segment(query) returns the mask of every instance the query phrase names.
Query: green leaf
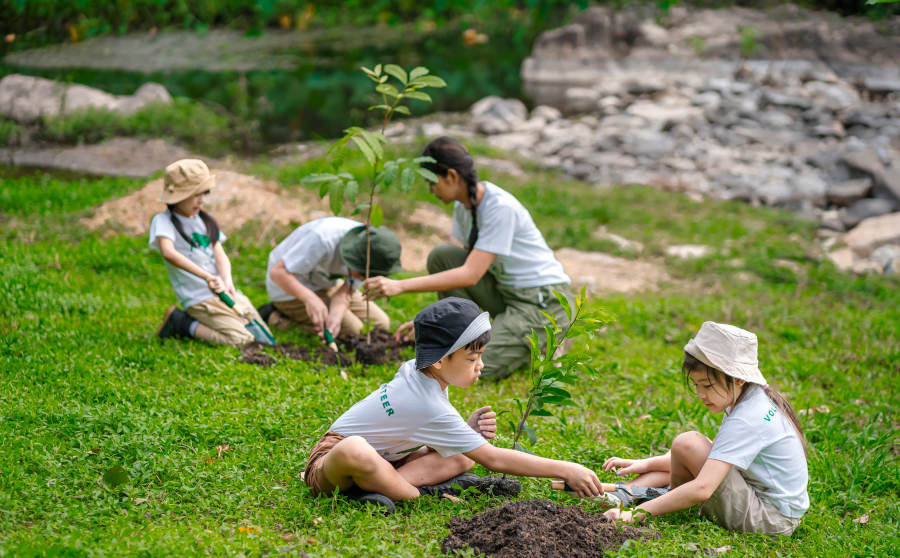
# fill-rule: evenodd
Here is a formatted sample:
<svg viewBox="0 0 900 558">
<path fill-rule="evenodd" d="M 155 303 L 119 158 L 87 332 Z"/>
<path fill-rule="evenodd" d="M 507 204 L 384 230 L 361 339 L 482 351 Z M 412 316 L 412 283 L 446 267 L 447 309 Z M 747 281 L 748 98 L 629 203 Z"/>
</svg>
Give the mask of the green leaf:
<svg viewBox="0 0 900 558">
<path fill-rule="evenodd" d="M 523 430 L 526 434 L 528 438 L 531 445 L 537 444 L 537 437 L 535 432 L 526 422 L 523 426 Z"/>
<path fill-rule="evenodd" d="M 359 183 L 355 180 L 348 180 L 345 186 L 344 192 L 344 196 L 347 200 L 354 201 L 358 195 L 359 187 Z"/>
<path fill-rule="evenodd" d="M 385 163 L 383 175 L 383 180 L 384 186 L 389 188 L 391 186 L 396 182 L 398 176 L 399 170 L 398 165 L 393 161 L 389 161 Z"/>
<path fill-rule="evenodd" d="M 513 436 L 516 431 L 516 425 L 513 421 L 509 421 L 508 425 L 511 433 L 513 433 Z"/>
<path fill-rule="evenodd" d="M 370 219 L 372 225 L 378 227 L 383 223 L 383 213 L 381 208 L 379 204 L 375 203 L 372 208 Z"/>
<path fill-rule="evenodd" d="M 412 162 L 417 164 L 428 163 L 435 163 L 436 161 L 435 159 L 429 156 L 418 156 L 420 157 L 415 157 L 412 161 Z"/>
<path fill-rule="evenodd" d="M 409 80 L 414 80 L 429 73 L 431 71 L 427 68 L 422 66 L 417 66 L 410 71 L 409 76 Z"/>
<path fill-rule="evenodd" d="M 394 112 L 401 113 L 399 114 L 409 115 L 411 114 L 410 109 L 403 105 L 399 105 L 394 108 Z"/>
<path fill-rule="evenodd" d="M 391 106 L 384 104 L 377 104 L 379 105 L 375 105 L 368 107 L 368 110 L 377 110 L 375 109 L 387 111 L 391 110 Z"/>
<path fill-rule="evenodd" d="M 571 306 L 569 301 L 564 294 L 556 290 L 552 290 L 554 294 L 565 311 L 567 318 L 571 324 L 572 318 L 572 311 Z"/>
<path fill-rule="evenodd" d="M 428 102 L 432 102 L 432 98 L 426 93 L 419 91 L 406 91 L 404 94 L 406 97 L 414 99 Z"/>
<path fill-rule="evenodd" d="M 415 175 L 414 171 L 408 167 L 401 172 L 400 179 L 400 187 L 402 191 L 407 192 L 411 189 L 414 181 Z"/>
<path fill-rule="evenodd" d="M 375 77 L 375 72 L 363 66 L 361 68 L 362 72 L 363 71 L 368 75 Z"/>
<path fill-rule="evenodd" d="M 312 184 L 329 181 L 336 180 L 337 176 L 333 174 L 325 173 L 316 173 L 308 175 L 302 179 L 301 178 L 301 183 L 306 184 Z"/>
<path fill-rule="evenodd" d="M 514 449 L 527 454 L 534 455 L 534 454 L 519 443 L 517 442 Z"/>
<path fill-rule="evenodd" d="M 389 84 L 380 84 L 375 88 L 377 92 L 384 94 L 390 97 L 395 98 L 399 95 L 398 90 L 393 86 Z"/>
<path fill-rule="evenodd" d="M 343 204 L 343 183 L 340 181 L 331 182 L 328 191 L 330 208 L 335 215 L 339 214 Z"/>
<path fill-rule="evenodd" d="M 394 77 L 406 86 L 408 79 L 406 71 L 401 67 L 397 65 L 393 64 L 388 64 L 384 66 L 384 72 Z"/>
<path fill-rule="evenodd" d="M 329 188 L 332 183 L 333 182 L 322 182 L 320 185 L 319 190 L 319 194 L 320 198 L 324 198 L 328 193 Z"/>
<path fill-rule="evenodd" d="M 127 473 L 121 465 L 115 465 L 104 472 L 102 479 L 104 484 L 111 488 L 114 488 L 128 482 L 129 478 Z"/>
<path fill-rule="evenodd" d="M 543 310 L 540 311 L 544 316 L 550 323 L 555 331 L 559 329 L 555 316 L 550 312 Z"/>
<path fill-rule="evenodd" d="M 382 71 L 382 66 L 383 65 L 379 64 L 374 67 L 373 72 L 375 76 L 380 76 Z"/>
<path fill-rule="evenodd" d="M 377 157 L 379 159 L 383 158 L 384 154 L 383 145 L 387 143 L 387 140 L 384 135 L 378 132 L 373 132 L 360 128 L 359 132 L 369 145 Z"/>
<path fill-rule="evenodd" d="M 432 183 L 438 182 L 439 178 L 435 173 L 425 168 L 420 167 L 416 167 L 415 172 L 425 180 Z"/>
<path fill-rule="evenodd" d="M 442 79 L 436 76 L 430 75 L 427 75 L 416 78 L 411 84 L 420 85 L 426 87 L 446 87 L 446 82 Z"/>
<path fill-rule="evenodd" d="M 366 142 L 365 138 L 359 135 L 355 135 L 351 137 L 353 142 L 357 145 L 370 164 L 374 167 L 376 163 L 376 157 L 367 141 Z"/>
<path fill-rule="evenodd" d="M 536 408 L 538 409 L 533 409 L 530 414 L 533 416 L 552 416 L 552 413 L 551 413 L 545 409 L 541 408 Z"/>
<path fill-rule="evenodd" d="M 370 204 L 366 203 L 362 203 L 356 205 L 351 212 L 351 215 L 355 215 L 359 214 L 363 211 L 367 211 Z"/>
<path fill-rule="evenodd" d="M 557 387 L 549 386 L 544 389 L 545 393 L 554 395 L 563 396 L 571 399 L 572 397 L 570 393 L 564 389 Z"/>
</svg>

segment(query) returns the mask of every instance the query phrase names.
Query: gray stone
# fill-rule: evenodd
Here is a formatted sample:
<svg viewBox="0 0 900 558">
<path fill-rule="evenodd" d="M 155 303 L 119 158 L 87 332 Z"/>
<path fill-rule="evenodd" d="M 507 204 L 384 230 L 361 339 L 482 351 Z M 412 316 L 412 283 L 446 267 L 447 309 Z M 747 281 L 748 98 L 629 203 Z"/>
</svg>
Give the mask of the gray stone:
<svg viewBox="0 0 900 558">
<path fill-rule="evenodd" d="M 722 99 L 721 95 L 714 91 L 704 91 L 706 92 L 699 93 L 693 96 L 691 100 L 692 104 L 706 108 L 716 109 L 721 105 Z"/>
<path fill-rule="evenodd" d="M 675 141 L 663 133 L 655 132 L 651 130 L 638 130 L 626 132 L 623 137 L 624 142 L 623 149 L 627 154 L 638 156 L 645 156 L 657 159 L 672 152 L 676 146 Z"/>
<path fill-rule="evenodd" d="M 546 105 L 537 105 L 531 112 L 531 118 L 541 118 L 548 122 L 559 120 L 562 116 L 561 112 L 557 108 Z"/>
<path fill-rule="evenodd" d="M 886 244 L 874 250 L 871 255 L 870 259 L 880 267 L 885 273 L 894 274 L 900 273 L 900 245 L 896 244 Z"/>
<path fill-rule="evenodd" d="M 855 253 L 861 256 L 866 257 L 879 247 L 883 245 L 900 243 L 900 213 L 892 213 L 887 215 L 869 218 L 861 222 L 852 230 L 841 237 L 842 241 Z"/>
<path fill-rule="evenodd" d="M 11 73 L 0 80 L 0 116 L 25 123 L 32 122 L 42 117 L 68 114 L 80 109 L 96 108 L 123 113 L 132 113 L 154 102 L 171 103 L 171 97 L 162 85 L 152 83 L 144 84 L 133 96 L 115 96 L 97 89 L 77 84 L 68 84 L 42 78 Z"/>
<path fill-rule="evenodd" d="M 876 186 L 880 188 L 890 195 L 896 200 L 900 200 L 900 174 L 892 166 L 890 171 L 884 167 L 880 158 L 874 150 L 868 149 L 847 152 L 844 155 L 841 161 L 849 167 L 866 175 L 871 176 Z"/>
<path fill-rule="evenodd" d="M 900 92 L 900 77 L 883 75 L 881 76 L 868 76 L 863 79 L 863 87 L 867 90 L 873 93 L 883 94 L 890 93 L 896 93 Z"/>
<path fill-rule="evenodd" d="M 820 226 L 833 231 L 842 232 L 846 230 L 842 220 L 841 219 L 839 211 L 836 209 L 822 211 L 819 215 L 819 222 Z"/>
<path fill-rule="evenodd" d="M 694 259 L 702 257 L 708 254 L 711 250 L 710 246 L 702 245 L 674 245 L 666 247 L 665 252 L 667 256 L 675 257 L 681 259 Z"/>
<path fill-rule="evenodd" d="M 758 113 L 757 118 L 759 122 L 768 127 L 777 128 L 785 128 L 794 125 L 795 121 L 793 117 L 783 112 L 771 109 Z"/>
<path fill-rule="evenodd" d="M 659 93 L 666 90 L 666 85 L 660 78 L 653 76 L 640 76 L 642 77 L 633 79 L 626 83 L 626 90 L 629 94 L 636 95 L 646 95 Z"/>
<path fill-rule="evenodd" d="M 423 136 L 428 137 L 438 137 L 442 136 L 446 134 L 446 130 L 444 126 L 441 122 L 426 122 L 421 125 L 421 132 Z"/>
<path fill-rule="evenodd" d="M 763 88 L 762 93 L 762 99 L 764 103 L 778 106 L 802 109 L 807 109 L 812 106 L 812 102 L 808 98 L 795 95 L 791 95 L 769 88 Z"/>
<path fill-rule="evenodd" d="M 867 198 L 858 200 L 846 208 L 842 210 L 841 218 L 847 229 L 852 228 L 864 220 L 888 214 L 896 209 L 897 204 L 894 201 L 877 198 Z"/>
<path fill-rule="evenodd" d="M 847 206 L 864 197 L 868 194 L 872 186 L 872 180 L 869 178 L 859 178 L 830 185 L 827 190 L 826 197 L 828 201 L 838 206 Z"/>
<path fill-rule="evenodd" d="M 472 123 L 477 131 L 487 134 L 497 134 L 511 131 L 524 124 L 527 114 L 527 109 L 522 101 L 515 99 L 504 99 L 494 96 L 489 96 L 478 101 L 471 107 L 470 111 L 473 117 Z"/>
<path fill-rule="evenodd" d="M 570 113 L 577 113 L 590 112 L 597 109 L 600 93 L 592 88 L 580 87 L 572 87 L 567 89 L 564 94 L 564 99 L 566 111 Z"/>
</svg>

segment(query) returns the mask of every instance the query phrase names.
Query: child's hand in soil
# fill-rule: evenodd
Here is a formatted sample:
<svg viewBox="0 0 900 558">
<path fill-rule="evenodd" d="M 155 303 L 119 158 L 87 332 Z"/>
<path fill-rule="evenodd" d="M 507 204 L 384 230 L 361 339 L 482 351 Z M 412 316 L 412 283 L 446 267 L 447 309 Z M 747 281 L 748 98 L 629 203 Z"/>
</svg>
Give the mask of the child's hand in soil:
<svg viewBox="0 0 900 558">
<path fill-rule="evenodd" d="M 634 512 L 626 510 L 621 510 L 617 508 L 612 508 L 603 513 L 607 519 L 629 523 L 636 521 L 643 522 L 647 515 L 640 510 Z"/>
<path fill-rule="evenodd" d="M 567 470 L 561 477 L 565 480 L 568 486 L 581 497 L 595 497 L 601 495 L 603 491 L 601 483 L 595 473 L 591 470 L 579 464 L 569 462 Z"/>
<path fill-rule="evenodd" d="M 475 431 L 487 439 L 491 439 L 495 437 L 497 428 L 496 423 L 496 413 L 492 411 L 490 406 L 485 406 L 474 411 L 467 421 L 468 425 Z"/>
<path fill-rule="evenodd" d="M 602 466 L 603 470 L 607 472 L 614 471 L 617 476 L 636 474 L 642 474 L 649 471 L 646 460 L 641 459 L 637 460 L 615 457 L 610 457 Z"/>
<path fill-rule="evenodd" d="M 329 314 L 327 318 L 325 323 L 325 327 L 332 335 L 336 339 L 340 334 L 343 315 L 341 314 L 339 315 Z"/>
<path fill-rule="evenodd" d="M 314 328 L 316 333 L 319 337 L 324 339 L 324 331 L 325 323 L 328 317 L 328 309 L 325 304 L 317 295 L 313 294 L 304 302 L 307 313 Z"/>
<path fill-rule="evenodd" d="M 396 330 L 394 334 L 394 339 L 399 342 L 414 341 L 414 321 L 409 321 L 400 325 Z"/>
</svg>

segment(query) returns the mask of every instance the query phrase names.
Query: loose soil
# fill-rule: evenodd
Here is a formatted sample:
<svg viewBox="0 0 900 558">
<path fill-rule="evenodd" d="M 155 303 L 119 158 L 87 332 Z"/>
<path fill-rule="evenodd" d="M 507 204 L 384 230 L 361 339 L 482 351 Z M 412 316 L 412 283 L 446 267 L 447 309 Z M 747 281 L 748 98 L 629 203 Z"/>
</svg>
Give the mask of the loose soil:
<svg viewBox="0 0 900 558">
<path fill-rule="evenodd" d="M 372 331 L 371 343 L 367 343 L 365 335 L 352 335 L 342 336 L 337 339 L 340 352 L 336 353 L 324 346 L 311 348 L 288 343 L 278 344 L 273 347 L 258 342 L 254 342 L 244 347 L 241 352 L 241 361 L 261 366 L 270 366 L 276 363 L 279 357 L 285 357 L 293 360 L 320 362 L 325 365 L 346 366 L 356 362 L 365 365 L 382 364 L 403 360 L 403 349 L 412 346 L 412 341 L 397 341 L 390 332 L 381 329 Z"/>
<path fill-rule="evenodd" d="M 448 523 L 451 533 L 443 542 L 442 551 L 448 553 L 469 548 L 475 552 L 498 558 L 516 558 L 524 556 L 539 556 L 543 558 L 579 558 L 602 557 L 605 550 L 615 550 L 628 539 L 639 540 L 659 538 L 659 533 L 655 530 L 619 525 L 601 515 L 592 515 L 576 506 L 562 506 L 546 500 L 512 502 L 469 518 L 455 518 Z"/>
</svg>

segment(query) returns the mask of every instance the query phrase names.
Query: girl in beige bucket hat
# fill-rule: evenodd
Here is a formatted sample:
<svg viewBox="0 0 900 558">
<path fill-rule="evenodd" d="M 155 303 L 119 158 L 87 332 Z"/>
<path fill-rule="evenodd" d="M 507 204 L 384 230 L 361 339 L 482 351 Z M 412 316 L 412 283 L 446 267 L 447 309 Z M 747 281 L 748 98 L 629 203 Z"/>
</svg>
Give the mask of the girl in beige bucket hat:
<svg viewBox="0 0 900 558">
<path fill-rule="evenodd" d="M 245 320 L 218 298 L 218 293 L 226 293 L 246 317 L 261 321 L 254 307 L 244 294 L 235 288 L 231 271 L 231 263 L 222 246 L 227 237 L 220 230 L 216 221 L 203 207 L 206 197 L 215 186 L 215 179 L 204 162 L 196 159 L 183 159 L 166 166 L 163 182 L 163 189 L 157 201 L 167 204 L 167 210 L 156 214 L 150 223 L 149 246 L 161 253 L 173 288 L 182 310 L 173 305 L 168 308 L 157 334 L 160 338 L 175 337 L 196 338 L 212 344 L 240 346 L 253 341 L 254 337 L 245 327 Z"/>
<path fill-rule="evenodd" d="M 641 505 L 633 511 L 609 510 L 606 517 L 627 521 L 676 511 L 700 504 L 699 512 L 727 529 L 776 535 L 791 535 L 809 506 L 807 490 L 808 476 L 805 440 L 797 417 L 785 398 L 767 383 L 758 366 L 756 334 L 731 325 L 705 321 L 695 337 L 687 343 L 682 368 L 685 381 L 693 383 L 697 396 L 711 413 L 726 413 L 713 442 L 699 432 L 687 432 L 676 436 L 669 452 L 664 455 L 635 460 L 612 457 L 602 467 L 619 475 L 638 474 L 627 485 L 660 487 L 668 485 L 672 488 L 665 494 Z"/>
</svg>

